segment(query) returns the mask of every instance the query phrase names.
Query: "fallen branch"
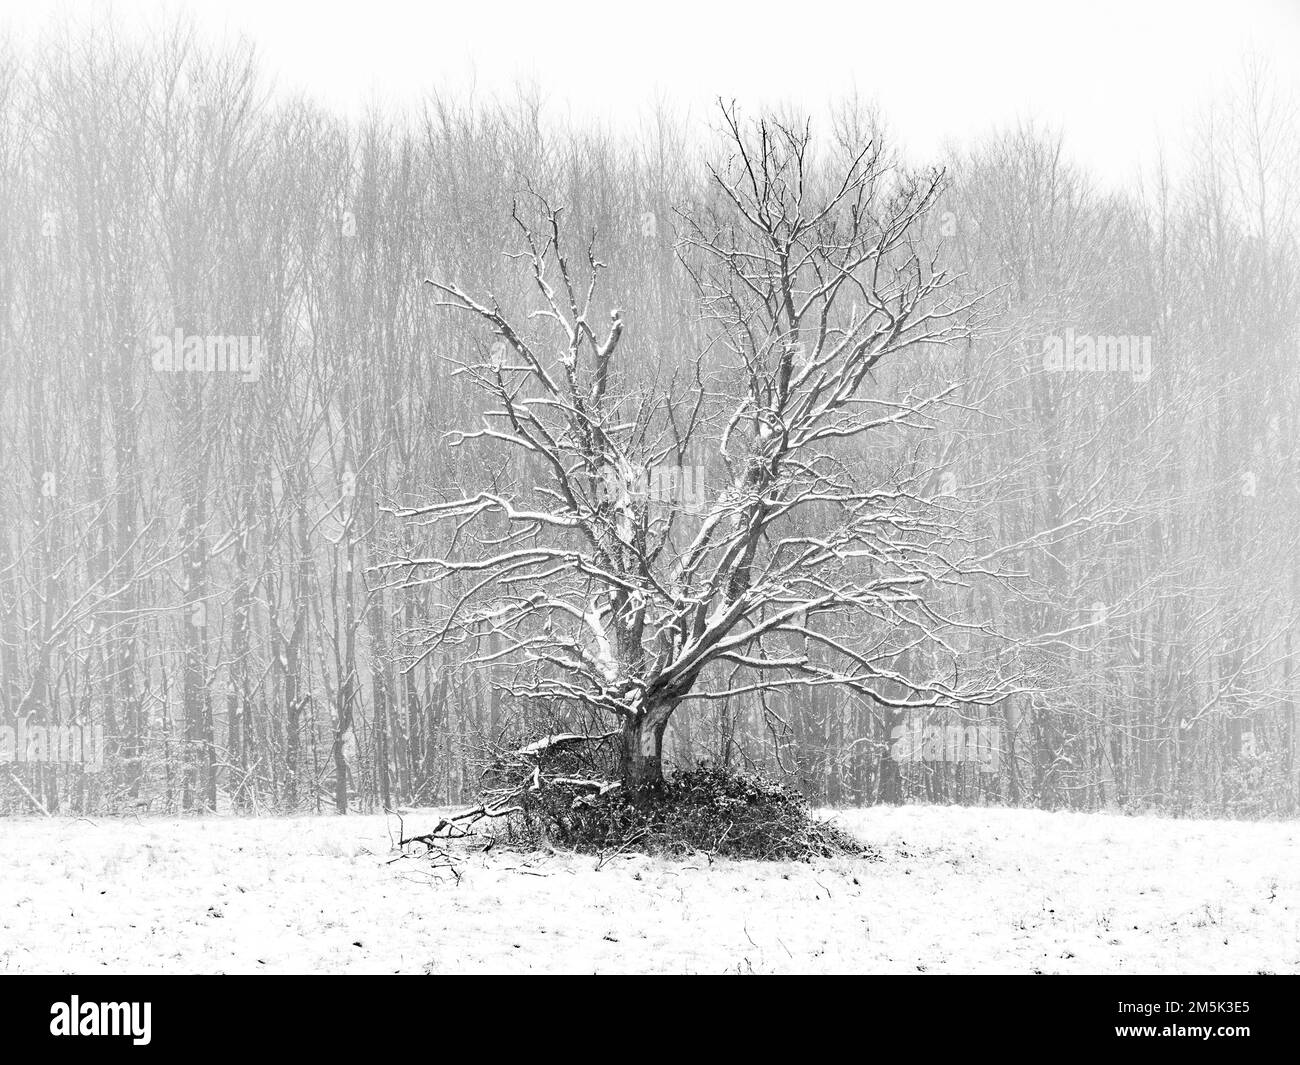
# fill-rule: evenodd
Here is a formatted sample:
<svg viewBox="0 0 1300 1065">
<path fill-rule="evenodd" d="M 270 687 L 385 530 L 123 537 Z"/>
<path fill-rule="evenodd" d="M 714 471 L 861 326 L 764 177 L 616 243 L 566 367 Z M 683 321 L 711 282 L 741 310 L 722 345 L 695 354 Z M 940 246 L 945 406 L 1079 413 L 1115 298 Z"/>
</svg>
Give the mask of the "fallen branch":
<svg viewBox="0 0 1300 1065">
<path fill-rule="evenodd" d="M 28 788 L 18 778 L 11 770 L 8 770 L 8 776 L 18 788 L 38 810 L 42 814 L 47 818 L 51 818 L 53 816 L 50 812 Z"/>
</svg>

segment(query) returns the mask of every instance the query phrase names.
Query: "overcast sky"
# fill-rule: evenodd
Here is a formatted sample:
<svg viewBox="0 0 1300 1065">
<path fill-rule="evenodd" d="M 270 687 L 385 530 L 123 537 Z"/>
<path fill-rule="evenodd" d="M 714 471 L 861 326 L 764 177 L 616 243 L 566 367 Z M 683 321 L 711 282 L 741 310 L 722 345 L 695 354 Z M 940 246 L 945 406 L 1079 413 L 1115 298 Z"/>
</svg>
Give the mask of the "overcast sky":
<svg viewBox="0 0 1300 1065">
<path fill-rule="evenodd" d="M 879 101 L 892 128 L 918 160 L 950 138 L 964 139 L 1032 115 L 1064 129 L 1071 152 L 1109 181 L 1125 180 L 1153 160 L 1159 143 L 1175 154 L 1188 126 L 1224 88 L 1250 52 L 1270 63 L 1275 79 L 1300 94 L 1300 0 L 936 0 L 902 3 L 897 0 L 749 0 L 745 3 L 667 0 L 648 3 L 492 0 L 347 0 L 117 0 L 113 7 L 122 23 L 150 25 L 172 12 L 189 11 L 212 38 L 246 35 L 255 41 L 281 89 L 298 89 L 351 114 L 375 102 L 414 102 L 431 87 L 501 94 L 521 79 L 538 83 L 556 115 L 601 116 L 621 124 L 643 115 L 658 97 L 702 115 L 719 94 L 747 103 L 795 101 L 815 110 L 850 90 Z M 63 11 L 83 15 L 106 4 L 0 0 L 0 23 L 25 39 Z"/>
</svg>

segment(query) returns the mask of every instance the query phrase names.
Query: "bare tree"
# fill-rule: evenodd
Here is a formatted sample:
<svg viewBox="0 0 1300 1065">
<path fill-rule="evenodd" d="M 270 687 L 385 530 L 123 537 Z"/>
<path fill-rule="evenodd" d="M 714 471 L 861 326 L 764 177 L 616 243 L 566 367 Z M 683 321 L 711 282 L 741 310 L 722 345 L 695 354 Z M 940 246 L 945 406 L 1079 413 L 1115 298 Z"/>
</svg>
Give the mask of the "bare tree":
<svg viewBox="0 0 1300 1065">
<path fill-rule="evenodd" d="M 559 211 L 542 198 L 538 225 L 514 211 L 537 301 L 516 317 L 451 281 L 430 281 L 442 303 L 488 326 L 496 346 L 456 367 L 491 399 L 481 428 L 452 433 L 455 443 L 492 440 L 529 454 L 539 477 L 519 498 L 491 489 L 405 511 L 407 518 L 455 525 L 453 549 L 435 558 L 402 558 L 386 565 L 450 589 L 429 644 L 462 648 L 474 664 L 509 662 L 508 691 L 515 697 L 562 701 L 613 715 L 622 739 L 623 779 L 632 787 L 662 783 L 662 735 L 683 701 L 830 685 L 891 708 L 989 704 L 1006 695 L 1009 683 L 987 672 L 961 676 L 959 634 L 969 623 L 938 611 L 932 591 L 981 573 L 978 545 L 966 539 L 944 504 L 926 497 L 931 472 L 878 468 L 867 457 L 865 439 L 926 424 L 951 398 L 953 389 L 880 388 L 873 373 L 882 361 L 917 345 L 947 345 L 969 338 L 977 301 L 925 251 L 917 230 L 941 189 L 940 173 L 906 174 L 890 169 L 873 141 L 822 163 L 809 126 L 766 117 L 751 124 L 722 107 L 727 160 L 713 169 L 706 201 L 682 209 L 679 253 L 699 296 L 698 347 L 683 366 L 649 365 L 617 307 L 597 326 L 603 267 L 591 241 L 576 265 Z"/>
</svg>

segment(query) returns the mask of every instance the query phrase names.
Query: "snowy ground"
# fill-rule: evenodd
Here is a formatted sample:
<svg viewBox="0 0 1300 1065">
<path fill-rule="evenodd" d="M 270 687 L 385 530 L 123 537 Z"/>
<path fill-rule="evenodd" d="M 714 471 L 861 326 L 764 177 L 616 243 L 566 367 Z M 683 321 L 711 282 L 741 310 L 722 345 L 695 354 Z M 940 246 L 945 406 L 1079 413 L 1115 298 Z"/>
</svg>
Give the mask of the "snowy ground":
<svg viewBox="0 0 1300 1065">
<path fill-rule="evenodd" d="M 391 860 L 395 817 L 172 821 L 11 820 L 0 823 L 0 973 L 13 972 L 736 972 L 1300 972 L 1300 826 L 910 806 L 844 812 L 844 822 L 883 851 L 884 861 L 778 865 L 619 857 L 598 868 L 596 858 L 495 852 L 469 858 L 459 882 L 416 859 Z M 432 818 L 407 819 L 408 833 L 430 826 Z"/>
</svg>

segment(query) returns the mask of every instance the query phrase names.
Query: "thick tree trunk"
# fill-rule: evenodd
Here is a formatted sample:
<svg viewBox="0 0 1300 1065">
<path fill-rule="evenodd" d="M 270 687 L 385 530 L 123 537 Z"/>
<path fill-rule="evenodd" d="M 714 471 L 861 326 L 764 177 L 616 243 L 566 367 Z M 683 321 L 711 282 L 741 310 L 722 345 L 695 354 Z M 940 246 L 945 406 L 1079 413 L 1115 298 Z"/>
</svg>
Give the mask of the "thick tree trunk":
<svg viewBox="0 0 1300 1065">
<path fill-rule="evenodd" d="M 623 782 L 626 787 L 644 791 L 656 792 L 662 789 L 664 782 L 662 763 L 663 736 L 673 709 L 673 705 L 656 705 L 643 710 L 636 718 L 627 720 L 624 724 L 622 736 L 622 770 Z"/>
</svg>

